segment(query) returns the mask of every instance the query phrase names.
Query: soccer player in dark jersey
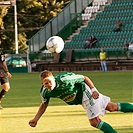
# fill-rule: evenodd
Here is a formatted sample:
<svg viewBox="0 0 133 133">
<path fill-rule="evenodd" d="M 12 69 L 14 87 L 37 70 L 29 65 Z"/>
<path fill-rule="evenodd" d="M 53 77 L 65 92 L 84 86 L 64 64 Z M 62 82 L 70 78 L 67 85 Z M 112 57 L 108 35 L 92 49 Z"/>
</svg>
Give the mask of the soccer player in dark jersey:
<svg viewBox="0 0 133 133">
<path fill-rule="evenodd" d="M 6 63 L 4 54 L 3 54 L 1 50 L 0 55 L 0 81 L 3 88 L 0 93 L 0 109 L 4 109 L 3 108 L 1 105 L 1 101 L 5 94 L 9 91 L 10 87 L 9 81 L 8 78 L 10 78 L 12 76 L 8 70 L 7 64 Z M 0 39 L 0 43 L 1 45 L 1 41 Z"/>
<path fill-rule="evenodd" d="M 129 112 L 133 112 L 133 105 L 129 103 L 122 103 L 124 102 L 118 103 L 114 103 L 110 101 L 110 98 L 98 92 L 93 83 L 87 76 L 80 75 L 70 72 L 60 74 L 54 77 L 52 73 L 48 70 L 44 70 L 40 75 L 41 81 L 43 85 L 40 91 L 40 92 L 42 99 L 42 103 L 41 103 L 38 111 L 33 119 L 29 121 L 29 125 L 32 127 L 36 126 L 38 121 L 45 111 L 48 105 L 50 98 L 50 97 L 59 98 L 66 102 L 66 103 L 70 105 L 74 105 L 81 104 L 85 110 L 91 125 L 92 126 L 99 129 L 105 133 L 118 133 L 112 127 L 112 126 L 107 123 L 103 121 L 99 118 L 99 115 L 104 115 L 106 112 L 106 110 L 113 112 L 114 111 Z"/>
</svg>

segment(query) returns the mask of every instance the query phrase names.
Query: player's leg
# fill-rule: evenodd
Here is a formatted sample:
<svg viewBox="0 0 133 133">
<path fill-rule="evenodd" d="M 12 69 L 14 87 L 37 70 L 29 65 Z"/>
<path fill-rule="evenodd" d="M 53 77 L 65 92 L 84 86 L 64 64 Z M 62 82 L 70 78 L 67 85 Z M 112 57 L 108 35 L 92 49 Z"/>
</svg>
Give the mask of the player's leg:
<svg viewBox="0 0 133 133">
<path fill-rule="evenodd" d="M 117 111 L 126 112 L 124 113 L 129 112 L 133 112 L 133 104 L 128 103 L 124 102 L 118 103 L 109 102 L 106 108 L 106 110 L 111 111 L 109 112 Z"/>
<path fill-rule="evenodd" d="M 103 61 L 99 62 L 101 63 L 101 67 L 103 72 L 104 72 L 104 68 Z"/>
<path fill-rule="evenodd" d="M 122 103 L 118 103 L 118 111 L 125 112 L 123 113 L 129 112 L 133 112 L 133 104 L 128 103 L 124 102 L 120 102 Z"/>
<path fill-rule="evenodd" d="M 110 100 L 110 98 L 102 95 L 100 94 L 98 99 L 97 100 L 91 99 L 91 93 L 90 95 L 89 92 L 85 91 L 84 93 L 83 91 L 83 100 L 82 105 L 85 110 L 88 117 L 89 121 L 91 125 L 92 126 L 99 129 L 105 133 L 117 133 L 112 127 L 112 126 L 107 123 L 100 120 L 98 116 L 100 115 L 98 114 L 104 115 L 105 113 L 105 108 L 108 104 L 108 103 Z M 86 98 L 89 97 L 90 97 L 90 98 Z M 87 87 L 86 88 L 87 90 Z"/>
<path fill-rule="evenodd" d="M 104 70 L 107 71 L 106 61 L 103 61 L 104 66 Z"/>
<path fill-rule="evenodd" d="M 10 89 L 10 85 L 7 78 L 3 78 L 2 77 L 1 82 L 3 88 L 0 93 L 0 109 L 3 109 L 1 105 L 1 101 L 2 99 L 9 90 Z"/>
<path fill-rule="evenodd" d="M 105 133 L 117 133 L 112 127 L 112 126 L 105 122 L 99 119 L 99 117 L 95 117 L 95 118 L 89 120 L 89 121 L 91 125 L 92 126 L 98 129 L 99 129 Z"/>
</svg>

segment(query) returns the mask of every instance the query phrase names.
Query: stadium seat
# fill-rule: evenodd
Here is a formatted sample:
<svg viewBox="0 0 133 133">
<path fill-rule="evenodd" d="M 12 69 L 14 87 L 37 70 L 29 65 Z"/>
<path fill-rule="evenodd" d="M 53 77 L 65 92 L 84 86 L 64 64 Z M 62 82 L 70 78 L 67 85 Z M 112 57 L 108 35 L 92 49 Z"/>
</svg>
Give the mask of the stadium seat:
<svg viewBox="0 0 133 133">
<path fill-rule="evenodd" d="M 91 56 L 96 57 L 97 57 L 101 47 L 106 48 L 104 49 L 108 52 L 109 56 L 113 56 L 118 57 L 118 54 L 122 54 L 122 52 L 121 52 L 124 48 L 124 42 L 127 41 L 131 41 L 133 37 L 133 26 L 132 21 L 133 17 L 133 12 L 132 10 L 133 4 L 132 0 L 113 0 L 111 5 L 105 5 L 104 11 L 100 12 L 97 12 L 96 18 L 93 20 L 90 19 L 87 26 L 82 28 L 81 29 L 79 34 L 73 36 L 71 44 L 70 42 L 66 42 L 65 49 L 70 49 L 70 48 L 74 50 L 74 56 L 77 58 L 83 58 L 87 57 L 89 59 Z M 96 44 L 94 49 L 83 49 L 84 44 L 88 37 L 92 35 L 94 35 L 98 40 L 98 42 Z M 113 29 L 118 19 L 120 19 L 121 20 L 123 25 L 122 28 L 121 32 L 113 32 Z M 93 8 L 92 7 L 90 8 L 86 8 L 86 13 L 93 12 Z M 97 3 L 93 3 L 93 6 L 99 6 L 97 5 L 99 4 L 95 5 Z"/>
</svg>

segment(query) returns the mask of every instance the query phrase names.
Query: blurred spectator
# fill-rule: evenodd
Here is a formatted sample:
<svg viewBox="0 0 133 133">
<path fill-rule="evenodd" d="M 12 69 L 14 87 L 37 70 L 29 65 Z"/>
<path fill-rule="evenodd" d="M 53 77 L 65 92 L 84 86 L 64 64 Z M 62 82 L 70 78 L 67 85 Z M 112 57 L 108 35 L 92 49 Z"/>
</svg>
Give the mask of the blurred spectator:
<svg viewBox="0 0 133 133">
<path fill-rule="evenodd" d="M 107 71 L 106 61 L 107 55 L 107 53 L 103 50 L 105 49 L 101 48 L 101 52 L 99 54 L 100 61 L 102 70 L 103 72 Z"/>
<path fill-rule="evenodd" d="M 84 14 L 85 12 L 86 7 L 83 7 L 82 13 Z"/>
<path fill-rule="evenodd" d="M 122 52 L 126 53 L 128 51 L 129 43 L 130 42 L 124 42 L 124 51 Z"/>
<path fill-rule="evenodd" d="M 90 38 L 89 36 L 87 41 L 85 41 L 84 48 L 86 48 L 84 49 L 89 48 L 90 43 L 91 39 L 91 35 Z"/>
<path fill-rule="evenodd" d="M 124 46 L 125 46 L 127 50 L 129 46 L 129 43 L 128 42 L 124 42 Z"/>
<path fill-rule="evenodd" d="M 120 20 L 117 20 L 116 23 L 116 25 L 113 31 L 116 32 L 117 32 L 121 31 L 122 23 Z"/>
<path fill-rule="evenodd" d="M 86 49 L 87 48 L 91 48 L 95 47 L 95 43 L 98 41 L 96 37 L 93 35 L 88 38 L 88 39 L 85 43 L 84 48 Z"/>
<path fill-rule="evenodd" d="M 132 57 L 130 56 L 133 55 L 133 42 L 130 42 L 128 48 L 127 54 L 128 58 Z"/>
<path fill-rule="evenodd" d="M 93 35 L 91 37 L 90 44 L 90 48 L 91 48 L 95 47 L 95 43 L 98 41 L 96 37 Z"/>
</svg>

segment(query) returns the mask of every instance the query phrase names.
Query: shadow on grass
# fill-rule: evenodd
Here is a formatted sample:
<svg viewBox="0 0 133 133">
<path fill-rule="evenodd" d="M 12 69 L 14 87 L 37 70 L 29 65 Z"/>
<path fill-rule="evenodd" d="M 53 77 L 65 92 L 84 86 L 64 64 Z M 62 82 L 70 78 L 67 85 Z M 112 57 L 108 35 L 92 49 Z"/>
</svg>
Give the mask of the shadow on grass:
<svg viewBox="0 0 133 133">
<path fill-rule="evenodd" d="M 81 130 L 79 131 L 75 129 L 75 132 L 74 130 L 70 131 L 71 130 L 67 131 L 60 131 L 50 132 L 46 132 L 49 133 L 101 133 L 103 132 L 97 129 L 92 130 L 91 131 L 89 127 L 88 130 Z M 117 127 L 116 131 L 119 133 L 133 133 L 133 128 L 131 128 L 123 127 L 122 129 L 118 129 Z M 46 133 L 44 132 L 35 132 L 38 133 Z"/>
</svg>

